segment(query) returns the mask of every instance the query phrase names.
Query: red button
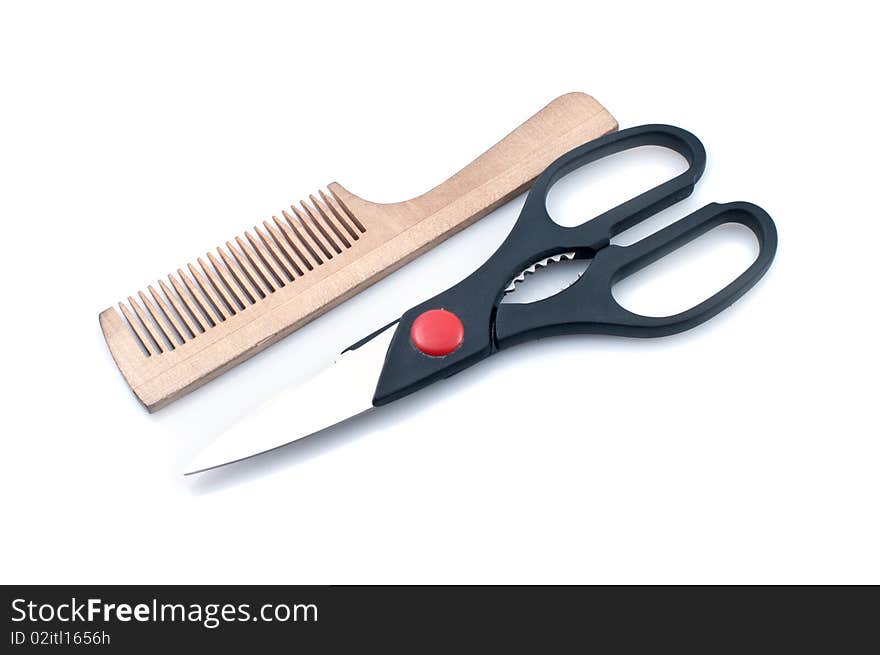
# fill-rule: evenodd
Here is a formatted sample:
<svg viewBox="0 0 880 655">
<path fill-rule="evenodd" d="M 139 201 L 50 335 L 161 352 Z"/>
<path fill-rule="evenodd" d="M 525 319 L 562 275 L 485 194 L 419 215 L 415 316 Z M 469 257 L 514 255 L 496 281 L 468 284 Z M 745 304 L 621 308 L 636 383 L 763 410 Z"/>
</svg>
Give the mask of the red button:
<svg viewBox="0 0 880 655">
<path fill-rule="evenodd" d="M 424 312 L 416 318 L 411 327 L 411 340 L 415 347 L 424 354 L 432 356 L 445 356 L 456 350 L 463 343 L 464 329 L 462 322 L 454 313 L 441 309 L 435 309 Z"/>
</svg>

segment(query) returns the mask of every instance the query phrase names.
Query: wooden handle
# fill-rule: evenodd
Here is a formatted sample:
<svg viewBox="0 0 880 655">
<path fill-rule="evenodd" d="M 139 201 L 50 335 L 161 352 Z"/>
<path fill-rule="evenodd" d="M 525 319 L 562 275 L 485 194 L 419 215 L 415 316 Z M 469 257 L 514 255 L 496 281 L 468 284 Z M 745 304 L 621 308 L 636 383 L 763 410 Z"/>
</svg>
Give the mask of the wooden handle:
<svg viewBox="0 0 880 655">
<path fill-rule="evenodd" d="M 469 225 L 525 189 L 552 161 L 574 147 L 615 130 L 618 123 L 597 101 L 582 93 L 571 93 L 556 99 L 461 171 L 421 196 L 400 203 L 378 204 L 359 198 L 337 183 L 295 205 L 210 252 L 151 286 L 119 304 L 119 312 L 110 307 L 99 315 L 106 342 L 122 374 L 138 398 L 152 412 L 246 359 L 405 264 L 416 256 Z"/>
<path fill-rule="evenodd" d="M 409 228 L 427 219 L 442 215 L 444 226 L 453 231 L 442 235 L 446 238 L 477 220 L 525 190 L 537 176 L 557 157 L 575 147 L 617 129 L 617 122 L 605 108 L 589 95 L 573 92 L 557 98 L 460 171 L 438 186 L 409 201 L 386 204 L 370 203 L 339 187 L 351 206 L 357 207 L 356 214 L 374 215 L 402 230 Z"/>
</svg>

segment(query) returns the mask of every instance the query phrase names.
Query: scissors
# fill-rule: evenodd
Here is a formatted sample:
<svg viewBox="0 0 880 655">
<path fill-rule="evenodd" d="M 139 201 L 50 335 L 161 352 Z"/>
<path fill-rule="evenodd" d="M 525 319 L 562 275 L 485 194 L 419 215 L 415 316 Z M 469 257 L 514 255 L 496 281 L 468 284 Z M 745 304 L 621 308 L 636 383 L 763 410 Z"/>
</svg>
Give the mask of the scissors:
<svg viewBox="0 0 880 655">
<path fill-rule="evenodd" d="M 493 255 L 473 273 L 454 286 L 405 312 L 400 318 L 349 347 L 330 367 L 300 387 L 289 390 L 225 433 L 195 458 L 186 474 L 197 473 L 273 450 L 361 413 L 386 405 L 473 365 L 499 351 L 528 340 L 570 333 L 603 334 L 631 337 L 658 337 L 678 333 L 703 323 L 736 301 L 764 275 L 774 258 L 777 245 L 776 225 L 762 208 L 747 202 L 710 204 L 629 246 L 611 245 L 610 238 L 690 195 L 705 169 L 705 147 L 692 133 L 670 125 L 645 125 L 616 132 L 578 147 L 557 159 L 537 178 L 509 235 Z M 611 291 L 614 284 L 714 228 L 736 222 L 752 230 L 760 247 L 755 261 L 732 282 L 707 299 L 685 311 L 666 317 L 648 317 L 628 311 L 616 302 Z M 682 155 L 688 163 L 687 171 L 576 227 L 564 227 L 551 220 L 546 207 L 547 194 L 554 183 L 571 171 L 612 154 L 647 145 L 664 147 Z M 502 296 L 519 274 L 535 265 L 561 259 L 591 259 L 589 267 L 575 282 L 557 294 L 528 304 L 501 303 Z M 294 417 L 295 434 L 279 434 L 279 425 L 289 425 Z M 327 397 L 335 400 L 328 408 Z"/>
</svg>

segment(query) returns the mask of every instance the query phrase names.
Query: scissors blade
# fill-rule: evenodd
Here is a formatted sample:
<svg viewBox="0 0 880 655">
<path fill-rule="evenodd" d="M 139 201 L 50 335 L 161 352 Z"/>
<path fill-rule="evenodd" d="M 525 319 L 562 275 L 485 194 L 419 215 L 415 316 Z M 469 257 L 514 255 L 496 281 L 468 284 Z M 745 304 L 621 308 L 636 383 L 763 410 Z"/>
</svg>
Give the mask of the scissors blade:
<svg viewBox="0 0 880 655">
<path fill-rule="evenodd" d="M 303 384 L 287 389 L 274 397 L 221 435 L 191 462 L 185 475 L 198 473 L 253 457 L 281 447 L 330 427 L 373 408 L 372 400 L 391 340 L 398 324 L 393 323 L 367 340 L 356 349 L 343 352 L 331 365 Z"/>
</svg>

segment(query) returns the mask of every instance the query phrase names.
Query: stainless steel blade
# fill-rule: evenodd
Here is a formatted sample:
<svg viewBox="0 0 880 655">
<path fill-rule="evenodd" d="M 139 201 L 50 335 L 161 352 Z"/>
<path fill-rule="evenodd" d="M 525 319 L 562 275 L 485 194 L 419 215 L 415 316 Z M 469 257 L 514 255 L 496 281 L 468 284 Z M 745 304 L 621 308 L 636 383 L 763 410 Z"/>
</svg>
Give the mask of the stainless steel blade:
<svg viewBox="0 0 880 655">
<path fill-rule="evenodd" d="M 220 436 L 194 459 L 185 475 L 198 473 L 268 452 L 320 431 L 373 408 L 372 400 L 389 345 L 397 327 L 395 322 L 355 350 L 346 351 L 332 364 L 314 377 L 302 384 L 283 391 Z"/>
</svg>

